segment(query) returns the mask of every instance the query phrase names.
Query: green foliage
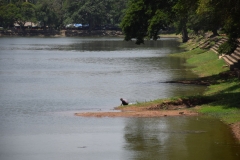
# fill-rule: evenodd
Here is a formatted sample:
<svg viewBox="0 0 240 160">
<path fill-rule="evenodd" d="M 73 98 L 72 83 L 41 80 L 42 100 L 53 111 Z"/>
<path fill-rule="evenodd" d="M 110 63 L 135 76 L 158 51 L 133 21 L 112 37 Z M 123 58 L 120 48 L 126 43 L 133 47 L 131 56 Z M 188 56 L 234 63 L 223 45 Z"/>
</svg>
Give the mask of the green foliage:
<svg viewBox="0 0 240 160">
<path fill-rule="evenodd" d="M 231 43 L 230 41 L 227 41 L 225 42 L 219 46 L 218 51 L 219 54 L 230 54 L 234 52 L 232 51 L 234 51 L 236 47 L 235 43 Z"/>
<path fill-rule="evenodd" d="M 90 28 L 94 28 L 96 26 L 107 24 L 116 24 L 120 23 L 120 19 L 122 16 L 122 10 L 125 9 L 126 1 L 128 0 L 121 0 L 117 1 L 111 0 L 83 0 L 79 1 L 75 0 L 67 0 L 66 3 L 66 9 L 67 13 L 65 15 L 65 19 L 64 23 L 66 24 L 71 23 L 80 23 L 89 24 Z"/>
<path fill-rule="evenodd" d="M 153 39 L 155 40 L 159 37 L 158 34 L 160 30 L 166 31 L 170 28 L 175 28 L 177 34 L 181 34 L 183 42 L 189 41 L 188 31 L 193 31 L 193 34 L 199 35 L 198 34 L 203 31 L 212 31 L 214 36 L 218 35 L 217 31 L 221 28 L 222 31 L 227 34 L 230 40 L 230 43 L 235 43 L 236 39 L 240 37 L 240 23 L 239 19 L 240 15 L 240 4 L 239 0 L 186 0 L 117 0 L 40 0 L 0 0 L 0 25 L 4 27 L 4 28 L 12 26 L 16 22 L 23 26 L 26 21 L 40 21 L 44 26 L 55 27 L 62 27 L 67 24 L 72 23 L 78 23 L 89 24 L 91 29 L 94 29 L 95 27 L 109 24 L 114 25 L 120 25 L 125 35 L 125 40 L 130 40 L 133 38 L 137 38 L 137 44 L 144 43 L 144 38 Z"/>
<path fill-rule="evenodd" d="M 239 0 L 230 0 L 232 1 L 226 0 L 199 0 L 199 4 L 198 11 L 197 9 L 198 14 L 204 14 L 208 21 L 207 21 L 209 25 L 208 28 L 213 29 L 219 29 L 221 26 L 228 35 L 230 39 L 235 39 L 235 40 L 240 37 L 240 23 L 239 19 L 240 15 L 239 9 L 240 11 L 240 5 Z M 233 42 L 235 41 L 230 41 Z"/>
<path fill-rule="evenodd" d="M 27 21 L 34 22 L 36 21 L 35 14 L 35 5 L 31 3 L 25 2 L 18 2 L 15 4 L 10 3 L 5 5 L 0 6 L 0 15 L 1 25 L 3 25 L 5 27 L 12 26 L 14 22 L 17 22 L 22 28 Z"/>
<path fill-rule="evenodd" d="M 208 30 L 212 31 L 214 36 L 218 35 L 217 30 L 222 26 L 223 22 L 222 11 L 223 11 L 222 7 L 217 1 L 213 0 L 214 1 L 204 0 L 200 0 L 199 5 L 197 11 L 198 15 L 203 18 L 203 29 L 204 31 L 208 31 Z"/>
<path fill-rule="evenodd" d="M 129 0 L 128 7 L 122 20 L 121 25 L 120 25 L 125 35 L 125 40 L 131 40 L 132 38 L 136 38 L 136 43 L 139 44 L 144 43 L 144 37 L 153 38 L 155 41 L 158 37 L 158 31 L 161 29 L 165 29 L 170 25 L 172 21 L 171 17 L 173 16 L 173 12 L 171 10 L 172 5 L 173 7 L 174 2 L 170 0 L 155 0 L 150 2 L 146 0 Z"/>
<path fill-rule="evenodd" d="M 14 4 L 10 4 L 12 3 L 6 5 L 0 6 L 0 22 L 2 26 L 6 28 L 12 25 L 13 25 L 13 24 L 20 16 L 19 12 L 19 8 Z"/>
<path fill-rule="evenodd" d="M 24 2 L 22 3 L 18 3 L 17 7 L 19 8 L 16 21 L 20 26 L 23 30 L 24 29 L 23 25 L 24 26 L 26 22 L 34 22 L 36 21 L 35 16 L 35 5 L 31 4 L 33 3 Z"/>
<path fill-rule="evenodd" d="M 27 0 L 13 0 L 9 1 L 5 0 L 0 0 L 0 25 L 5 27 L 12 26 L 14 22 L 20 23 L 18 24 L 23 27 L 26 21 L 30 21 L 33 22 L 37 21 L 44 25 L 44 27 L 63 27 L 64 24 L 75 23 L 80 23 L 89 24 L 91 29 L 97 26 L 106 25 L 118 25 L 123 17 L 123 11 L 126 7 L 127 0 L 117 0 L 119 1 L 111 0 Z M 13 4 L 17 8 L 13 9 Z M 10 15 L 13 14 L 14 16 Z"/>
<path fill-rule="evenodd" d="M 142 0 L 129 0 L 128 4 L 128 8 L 126 11 L 122 21 L 120 25 L 122 29 L 125 34 L 125 40 L 128 41 L 132 39 L 132 38 L 136 38 L 137 40 L 137 42 L 135 43 L 139 44 L 144 42 L 144 40 L 143 40 L 146 34 L 147 27 L 147 23 L 148 19 L 146 14 L 144 13 L 147 12 L 146 8 L 144 5 L 144 1 Z"/>
<path fill-rule="evenodd" d="M 36 16 L 38 20 L 38 22 L 39 20 L 45 29 L 47 27 L 45 26 L 53 27 L 57 24 L 58 20 L 56 14 L 52 9 L 53 3 L 53 1 L 49 0 L 41 0 L 37 3 L 36 8 Z"/>
<path fill-rule="evenodd" d="M 176 30 L 176 34 L 182 34 L 182 38 L 183 42 L 187 42 L 189 38 L 188 33 L 189 29 L 193 30 L 194 34 L 198 35 L 200 31 L 212 31 L 213 36 L 217 36 L 220 28 L 224 29 L 225 33 L 227 33 L 230 39 L 235 39 L 229 42 L 233 43 L 238 38 L 240 37 L 240 23 L 239 19 L 240 15 L 240 5 L 239 0 L 228 1 L 228 0 L 185 0 L 170 1 L 154 0 L 150 2 L 146 0 L 130 0 L 129 4 L 124 17 L 121 24 L 122 29 L 125 35 L 125 40 L 130 40 L 136 37 L 138 45 L 139 44 L 144 42 L 144 37 L 153 38 L 154 40 L 158 38 L 158 30 L 169 28 L 167 27 L 174 25 Z"/>
<path fill-rule="evenodd" d="M 167 24 L 171 24 L 168 22 L 170 21 L 167 14 L 161 10 L 157 10 L 153 16 L 149 21 L 148 31 L 147 31 L 148 33 L 147 34 L 150 39 L 151 37 L 155 40 L 157 40 L 158 36 L 158 32 L 160 28 L 167 28 Z"/>
</svg>

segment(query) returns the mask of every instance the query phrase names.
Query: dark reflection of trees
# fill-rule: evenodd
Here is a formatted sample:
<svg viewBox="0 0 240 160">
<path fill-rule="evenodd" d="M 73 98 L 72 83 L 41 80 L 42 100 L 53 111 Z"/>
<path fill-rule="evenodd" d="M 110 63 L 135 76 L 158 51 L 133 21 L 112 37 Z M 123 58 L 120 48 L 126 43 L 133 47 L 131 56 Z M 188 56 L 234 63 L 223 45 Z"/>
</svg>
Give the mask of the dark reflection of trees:
<svg viewBox="0 0 240 160">
<path fill-rule="evenodd" d="M 131 159 L 145 160 L 163 158 L 164 156 L 161 152 L 161 151 L 164 146 L 167 137 L 162 133 L 160 133 L 160 130 L 165 128 L 160 123 L 159 124 L 160 120 L 155 118 L 156 119 L 150 118 L 133 118 L 131 119 L 127 119 L 127 123 L 125 129 L 125 135 L 124 137 L 126 141 L 125 148 L 128 151 L 130 151 L 132 156 Z"/>
<path fill-rule="evenodd" d="M 196 120 L 192 119 L 188 124 L 188 128 L 192 130 L 190 131 L 200 130 L 204 130 L 207 132 L 203 133 L 195 133 L 189 134 L 186 137 L 185 141 L 186 145 L 186 149 L 188 152 L 188 157 L 194 157 L 194 160 L 211 159 L 224 159 L 239 160 L 240 151 L 240 147 L 236 142 L 231 133 L 231 130 L 225 125 L 220 121 L 216 119 L 206 118 L 199 118 L 199 120 Z"/>
<path fill-rule="evenodd" d="M 124 40 L 119 38 L 115 39 L 104 39 L 99 38 L 99 39 L 92 40 L 94 39 L 87 39 L 79 41 L 75 40 L 77 41 L 67 46 L 63 45 L 58 47 L 67 49 L 66 48 L 70 50 L 76 50 L 81 51 L 79 50 L 90 51 L 108 51 L 136 49 L 148 49 L 146 50 L 151 49 L 151 50 L 158 49 L 166 48 L 166 50 L 164 50 L 168 53 L 171 50 L 172 53 L 179 52 L 180 50 L 180 48 L 178 48 L 179 42 L 175 39 L 163 39 L 156 41 L 146 41 L 144 45 L 137 45 L 136 46 L 135 41 L 122 41 Z"/>
<path fill-rule="evenodd" d="M 178 159 L 190 160 L 194 159 L 198 160 L 207 159 L 230 159 L 234 160 L 240 158 L 236 155 L 240 155 L 239 150 L 239 146 L 234 140 L 230 132 L 229 128 L 218 120 L 206 117 L 163 117 L 161 118 L 130 118 L 126 119 L 126 125 L 124 131 L 125 132 L 124 137 L 126 142 L 124 146 L 126 151 L 128 155 L 127 159 L 146 160 L 180 160 Z"/>
</svg>

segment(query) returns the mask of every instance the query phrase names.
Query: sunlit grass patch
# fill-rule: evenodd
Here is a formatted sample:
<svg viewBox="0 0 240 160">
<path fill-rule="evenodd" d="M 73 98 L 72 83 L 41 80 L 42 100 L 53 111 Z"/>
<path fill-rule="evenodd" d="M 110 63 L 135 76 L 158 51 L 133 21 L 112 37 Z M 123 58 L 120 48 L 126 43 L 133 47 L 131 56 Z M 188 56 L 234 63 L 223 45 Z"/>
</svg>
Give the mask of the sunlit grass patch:
<svg viewBox="0 0 240 160">
<path fill-rule="evenodd" d="M 189 58 L 195 55 L 200 54 L 205 52 L 207 51 L 199 48 L 196 48 L 196 49 L 189 51 L 178 53 L 170 54 L 170 56 L 175 57 L 185 58 Z"/>
<path fill-rule="evenodd" d="M 214 52 L 210 51 L 206 52 L 204 52 L 200 54 L 195 55 L 191 57 L 187 60 L 187 64 L 189 65 L 193 65 L 195 66 L 192 70 L 202 77 L 203 76 L 210 76 L 218 74 L 221 72 L 228 70 L 228 68 L 224 67 L 223 67 L 225 63 L 222 59 L 218 59 L 218 57 Z"/>
<path fill-rule="evenodd" d="M 211 51 L 206 51 L 208 52 L 200 52 L 200 54 L 197 54 L 193 56 L 187 60 L 187 63 L 192 64 L 198 65 L 202 65 L 206 63 L 207 62 L 211 62 L 216 60 L 217 58 L 218 60 L 218 57 L 215 53 Z"/>
<path fill-rule="evenodd" d="M 203 105 L 199 111 L 198 112 L 212 116 L 220 119 L 229 124 L 232 123 L 239 122 L 240 120 L 240 110 L 237 108 L 227 108 L 222 105 L 218 106 L 213 105 L 209 104 L 211 105 Z"/>
<path fill-rule="evenodd" d="M 216 59 L 218 60 L 212 61 L 207 61 L 203 64 L 199 65 L 193 69 L 194 72 L 202 76 L 210 76 L 218 74 L 221 72 L 226 71 L 229 69 L 225 67 L 221 67 L 225 64 L 224 63 L 222 59 L 220 60 Z"/>
</svg>

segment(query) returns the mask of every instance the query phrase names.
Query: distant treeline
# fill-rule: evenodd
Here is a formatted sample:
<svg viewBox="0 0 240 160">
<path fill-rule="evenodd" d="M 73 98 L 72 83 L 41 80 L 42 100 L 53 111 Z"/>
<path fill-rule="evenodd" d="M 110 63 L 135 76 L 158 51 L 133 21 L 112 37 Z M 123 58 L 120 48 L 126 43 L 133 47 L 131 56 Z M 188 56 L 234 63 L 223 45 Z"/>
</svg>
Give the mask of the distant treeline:
<svg viewBox="0 0 240 160">
<path fill-rule="evenodd" d="M 34 23 L 35 27 L 41 27 L 44 29 L 50 28 L 59 29 L 65 28 L 68 24 L 79 24 L 88 25 L 83 29 L 94 29 L 101 28 L 103 29 L 107 27 L 108 29 L 113 28 L 118 28 L 124 13 L 124 10 L 126 7 L 127 0 L 64 0 L 0 0 L 0 27 L 7 28 L 16 26 L 24 30 L 26 27 L 26 23 L 30 22 Z"/>
<path fill-rule="evenodd" d="M 68 26 L 82 25 L 82 27 L 69 27 L 72 29 L 85 29 L 89 30 L 100 29 L 119 29 L 119 26 L 125 35 L 125 40 L 136 38 L 138 44 L 143 43 L 144 38 L 157 39 L 160 32 L 174 32 L 182 35 L 183 42 L 187 42 L 189 38 L 188 33 L 199 34 L 208 31 L 212 31 L 214 37 L 219 34 L 219 29 L 223 33 L 227 35 L 229 40 L 225 46 L 226 49 L 232 50 L 236 45 L 236 39 L 240 37 L 240 0 L 0 0 L 0 27 L 5 28 L 14 27 L 23 30 L 26 28 L 27 21 L 42 29 L 64 29 Z"/>
</svg>

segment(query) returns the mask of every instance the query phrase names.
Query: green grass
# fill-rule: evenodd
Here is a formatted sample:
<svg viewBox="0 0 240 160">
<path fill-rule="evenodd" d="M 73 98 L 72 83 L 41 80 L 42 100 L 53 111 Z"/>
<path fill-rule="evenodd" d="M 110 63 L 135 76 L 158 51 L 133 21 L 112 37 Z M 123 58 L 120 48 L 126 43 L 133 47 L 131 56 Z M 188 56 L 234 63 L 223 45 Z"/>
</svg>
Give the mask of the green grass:
<svg viewBox="0 0 240 160">
<path fill-rule="evenodd" d="M 209 86 L 203 96 L 209 97 L 210 99 L 214 99 L 214 102 L 207 104 L 202 105 L 198 111 L 201 113 L 216 117 L 220 119 L 229 124 L 232 123 L 240 122 L 240 80 L 235 77 L 231 74 L 229 74 L 229 68 L 223 67 L 225 63 L 221 58 L 220 60 L 215 53 L 211 51 L 204 51 L 199 49 L 195 49 L 195 50 L 186 52 L 188 53 L 186 61 L 187 65 L 195 66 L 191 70 L 203 78 L 203 80 L 210 80 L 212 84 Z M 185 54 L 187 53 L 182 53 Z"/>
<path fill-rule="evenodd" d="M 218 74 L 225 71 L 229 70 L 228 68 L 224 67 L 225 63 L 223 60 L 218 58 L 218 54 L 217 56 L 213 51 L 205 51 L 207 52 L 203 52 L 200 54 L 196 55 L 192 57 L 187 60 L 187 64 L 192 65 L 194 65 L 193 71 L 198 74 L 198 75 L 202 77 L 206 76 L 210 76 Z"/>
<path fill-rule="evenodd" d="M 179 53 L 172 54 L 169 56 L 174 57 L 187 58 L 185 59 L 190 58 L 196 55 L 206 52 L 207 51 L 199 48 L 195 48 L 197 49 L 192 50 Z"/>
<path fill-rule="evenodd" d="M 182 53 L 183 57 L 187 58 L 186 62 L 188 66 L 189 65 L 194 66 L 191 70 L 203 78 L 203 80 L 211 80 L 211 85 L 207 89 L 203 96 L 209 97 L 210 99 L 214 99 L 214 102 L 207 104 L 202 105 L 198 111 L 201 113 L 216 117 L 220 119 L 229 124 L 232 123 L 240 122 L 240 81 L 231 74 L 229 74 L 229 68 L 223 67 L 226 63 L 221 59 L 219 59 L 217 55 L 213 52 L 199 49 L 194 49 L 194 50 Z M 187 56 L 184 55 L 187 54 Z"/>
<path fill-rule="evenodd" d="M 202 106 L 199 110 L 199 112 L 205 114 L 217 117 L 229 124 L 232 123 L 240 122 L 240 84 L 239 80 L 235 78 L 225 80 L 219 79 L 215 82 L 218 84 L 211 85 L 205 93 L 204 95 L 207 96 L 211 97 L 215 99 L 215 101 L 209 104 L 206 104 Z"/>
<path fill-rule="evenodd" d="M 207 52 L 201 52 L 201 54 L 198 54 L 188 59 L 187 62 L 189 64 L 194 64 L 196 66 L 200 65 L 204 65 L 208 62 L 212 63 L 212 61 L 214 61 L 218 59 L 217 55 L 210 51 L 205 51 Z"/>
</svg>

